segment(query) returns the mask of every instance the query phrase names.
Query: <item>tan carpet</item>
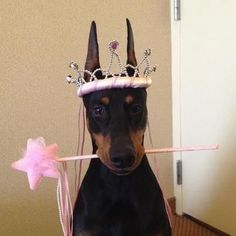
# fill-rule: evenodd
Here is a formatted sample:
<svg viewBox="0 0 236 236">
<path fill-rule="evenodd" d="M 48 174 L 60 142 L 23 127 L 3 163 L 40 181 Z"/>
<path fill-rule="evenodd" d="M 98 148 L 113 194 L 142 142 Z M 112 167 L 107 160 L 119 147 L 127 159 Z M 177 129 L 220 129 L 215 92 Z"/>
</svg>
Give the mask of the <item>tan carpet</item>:
<svg viewBox="0 0 236 236">
<path fill-rule="evenodd" d="M 178 216 L 176 215 L 174 216 L 175 220 L 174 228 L 174 232 L 173 236 L 218 236 L 221 234 L 217 234 L 211 231 L 203 226 L 199 224 L 194 222 L 188 218 L 184 216 Z"/>
</svg>

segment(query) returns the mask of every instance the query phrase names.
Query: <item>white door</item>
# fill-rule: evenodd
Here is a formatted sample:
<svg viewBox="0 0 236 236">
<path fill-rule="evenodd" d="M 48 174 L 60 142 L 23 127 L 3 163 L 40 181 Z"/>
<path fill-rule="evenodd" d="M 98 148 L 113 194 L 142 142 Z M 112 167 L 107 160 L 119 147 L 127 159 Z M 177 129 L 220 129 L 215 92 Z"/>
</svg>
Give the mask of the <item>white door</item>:
<svg viewBox="0 0 236 236">
<path fill-rule="evenodd" d="M 182 0 L 181 7 L 181 21 L 175 22 L 172 16 L 173 77 L 173 113 L 174 145 L 205 145 L 218 143 L 221 148 L 217 151 L 187 152 L 174 155 L 175 161 L 182 158 L 183 168 L 183 186 L 175 185 L 175 192 L 177 199 L 178 212 L 186 213 L 206 223 L 231 235 L 236 235 L 236 0 Z"/>
</svg>

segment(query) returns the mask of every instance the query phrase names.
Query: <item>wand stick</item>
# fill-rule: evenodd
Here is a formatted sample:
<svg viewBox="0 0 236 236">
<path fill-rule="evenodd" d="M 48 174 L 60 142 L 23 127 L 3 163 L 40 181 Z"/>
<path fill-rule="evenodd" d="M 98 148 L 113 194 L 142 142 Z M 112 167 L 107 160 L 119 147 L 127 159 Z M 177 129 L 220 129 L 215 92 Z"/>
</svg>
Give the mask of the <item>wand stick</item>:
<svg viewBox="0 0 236 236">
<path fill-rule="evenodd" d="M 147 154 L 163 153 L 176 152 L 194 151 L 212 150 L 216 150 L 219 149 L 219 145 L 211 145 L 209 146 L 199 146 L 185 147 L 171 148 L 153 149 L 146 149 L 145 152 Z M 98 158 L 98 155 L 94 154 L 92 154 L 90 155 L 75 156 L 58 158 L 57 161 L 60 162 L 70 161 L 77 160 L 82 160 L 89 159 Z"/>
</svg>

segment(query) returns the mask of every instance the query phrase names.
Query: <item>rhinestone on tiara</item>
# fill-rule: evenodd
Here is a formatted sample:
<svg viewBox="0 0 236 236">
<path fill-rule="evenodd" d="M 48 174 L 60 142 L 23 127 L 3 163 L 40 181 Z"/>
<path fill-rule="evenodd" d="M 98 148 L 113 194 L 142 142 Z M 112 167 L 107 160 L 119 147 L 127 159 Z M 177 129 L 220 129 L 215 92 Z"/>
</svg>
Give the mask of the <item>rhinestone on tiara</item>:
<svg viewBox="0 0 236 236">
<path fill-rule="evenodd" d="M 151 67 L 148 57 L 151 55 L 151 49 L 147 49 L 144 51 L 144 55 L 141 61 L 135 66 L 128 64 L 125 65 L 121 63 L 120 57 L 118 53 L 117 54 L 117 49 L 119 45 L 118 41 L 114 40 L 109 43 L 108 47 L 110 54 L 110 61 L 107 69 L 98 68 L 92 72 L 87 70 L 80 69 L 77 63 L 73 62 L 69 63 L 69 67 L 76 71 L 79 77 L 75 78 L 70 75 L 66 77 L 68 83 L 72 83 L 77 85 L 78 89 L 78 96 L 82 96 L 89 93 L 100 90 L 106 89 L 131 87 L 135 88 L 142 87 L 149 87 L 151 84 L 150 74 L 156 71 L 156 65 Z M 112 73 L 111 68 L 115 59 L 119 67 L 119 73 Z M 95 76 L 98 72 L 102 73 L 104 79 L 99 79 Z M 133 76 L 129 76 L 127 71 L 130 67 L 134 72 Z M 89 75 L 89 81 L 85 81 L 84 76 L 85 74 Z M 142 73 L 140 72 L 142 67 L 144 68 Z"/>
</svg>

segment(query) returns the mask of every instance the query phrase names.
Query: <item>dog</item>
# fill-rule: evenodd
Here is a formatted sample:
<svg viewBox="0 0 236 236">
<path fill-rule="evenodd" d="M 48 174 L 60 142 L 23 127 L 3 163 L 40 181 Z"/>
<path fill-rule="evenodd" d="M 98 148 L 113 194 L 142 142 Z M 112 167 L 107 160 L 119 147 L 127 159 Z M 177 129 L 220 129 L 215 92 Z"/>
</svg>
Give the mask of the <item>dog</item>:
<svg viewBox="0 0 236 236">
<path fill-rule="evenodd" d="M 148 162 L 143 145 L 144 139 L 144 134 L 147 122 L 147 110 L 146 103 L 147 93 L 145 88 L 113 88 L 92 92 L 83 96 L 83 102 L 86 109 L 86 115 L 88 130 L 91 136 L 93 152 L 98 154 L 99 158 L 91 160 L 89 167 L 83 180 L 75 203 L 73 214 L 73 236 L 172 236 L 171 227 L 166 210 L 164 198 L 158 182 Z M 99 50 L 98 46 L 96 24 L 92 22 L 90 30 L 87 59 L 85 65 L 85 70 L 94 71 L 100 67 L 99 60 Z M 127 64 L 137 66 L 134 48 L 133 32 L 129 21 L 127 18 Z M 131 77 L 134 73 L 133 68 L 128 68 L 128 73 Z M 103 79 L 101 72 L 98 71 L 96 75 L 98 79 Z M 88 80 L 85 75 L 85 80 Z"/>
</svg>

